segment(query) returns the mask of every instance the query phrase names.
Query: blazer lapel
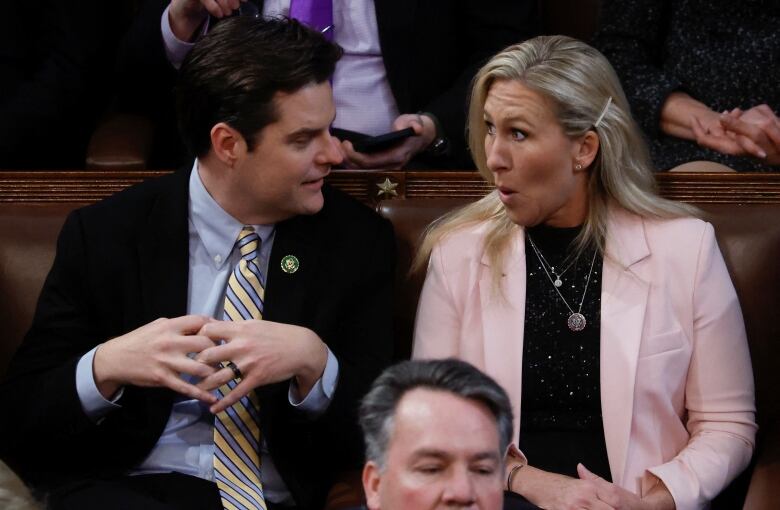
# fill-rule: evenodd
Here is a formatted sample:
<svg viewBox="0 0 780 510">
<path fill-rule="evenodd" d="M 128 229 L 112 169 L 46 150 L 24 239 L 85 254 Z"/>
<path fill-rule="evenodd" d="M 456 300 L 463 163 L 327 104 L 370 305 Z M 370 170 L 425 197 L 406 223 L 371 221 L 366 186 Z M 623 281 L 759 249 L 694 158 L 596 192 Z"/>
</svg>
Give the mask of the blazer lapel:
<svg viewBox="0 0 780 510">
<path fill-rule="evenodd" d="M 526 272 L 524 231 L 518 228 L 511 242 L 511 248 L 505 259 L 501 290 L 504 294 L 499 294 L 494 291 L 489 262 L 484 255 L 481 260 L 482 268 L 479 281 L 480 301 L 482 313 L 484 359 L 486 371 L 504 384 L 510 397 L 514 416 L 514 439 L 519 438 L 519 420 L 522 376 L 523 338 L 525 314 Z"/>
<path fill-rule="evenodd" d="M 604 259 L 601 313 L 600 375 L 603 423 L 611 472 L 614 483 L 621 484 L 625 467 L 633 412 L 633 399 L 638 358 L 650 285 L 632 270 L 632 266 L 650 255 L 642 219 L 615 208 L 610 210 L 610 219 L 607 232 L 606 254 Z"/>
<path fill-rule="evenodd" d="M 189 264 L 188 199 L 189 171 L 180 171 L 172 176 L 168 187 L 156 197 L 149 214 L 147 223 L 143 229 L 139 240 L 138 251 L 143 316 L 142 323 L 148 323 L 160 317 L 176 317 L 186 314 Z"/>
</svg>

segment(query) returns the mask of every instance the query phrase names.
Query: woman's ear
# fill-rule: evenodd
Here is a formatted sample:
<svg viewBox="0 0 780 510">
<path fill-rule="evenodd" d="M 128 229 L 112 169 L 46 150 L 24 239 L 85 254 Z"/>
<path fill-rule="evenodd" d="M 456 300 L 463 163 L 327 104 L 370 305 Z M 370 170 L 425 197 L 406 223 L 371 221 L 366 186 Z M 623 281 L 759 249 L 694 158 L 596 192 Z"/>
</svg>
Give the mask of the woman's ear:
<svg viewBox="0 0 780 510">
<path fill-rule="evenodd" d="M 247 149 L 246 143 L 242 135 L 233 128 L 224 122 L 220 122 L 213 126 L 210 132 L 211 145 L 215 156 L 224 164 L 232 168 L 236 162 L 243 158 Z"/>
<path fill-rule="evenodd" d="M 595 131 L 589 130 L 582 136 L 577 144 L 575 151 L 575 169 L 580 170 L 589 168 L 595 159 L 600 146 L 600 140 Z M 579 169 L 576 165 L 580 165 Z"/>
</svg>

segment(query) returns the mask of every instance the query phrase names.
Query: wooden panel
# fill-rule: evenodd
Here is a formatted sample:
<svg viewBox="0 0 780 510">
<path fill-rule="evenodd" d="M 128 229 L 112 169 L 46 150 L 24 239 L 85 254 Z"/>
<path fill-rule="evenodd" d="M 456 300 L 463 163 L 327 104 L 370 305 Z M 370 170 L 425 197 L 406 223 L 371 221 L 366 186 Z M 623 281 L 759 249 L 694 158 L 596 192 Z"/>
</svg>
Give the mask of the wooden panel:
<svg viewBox="0 0 780 510">
<path fill-rule="evenodd" d="M 328 178 L 329 182 L 365 203 L 375 206 L 380 200 L 411 198 L 480 198 L 492 189 L 477 172 L 424 172 L 335 170 Z M 143 180 L 167 174 L 168 171 L 111 172 L 67 171 L 38 171 L 29 172 L 8 171 L 0 173 L 0 202 L 93 202 Z M 656 175 L 662 196 L 674 199 L 697 203 L 780 203 L 780 173 L 664 173 Z"/>
<path fill-rule="evenodd" d="M 40 203 L 55 202 L 94 202 L 111 195 L 131 185 L 149 178 L 156 177 L 170 172 L 161 171 L 113 172 L 63 171 L 52 172 L 48 171 L 22 172 L 1 171 L 0 176 L 0 202 L 36 202 Z"/>
</svg>

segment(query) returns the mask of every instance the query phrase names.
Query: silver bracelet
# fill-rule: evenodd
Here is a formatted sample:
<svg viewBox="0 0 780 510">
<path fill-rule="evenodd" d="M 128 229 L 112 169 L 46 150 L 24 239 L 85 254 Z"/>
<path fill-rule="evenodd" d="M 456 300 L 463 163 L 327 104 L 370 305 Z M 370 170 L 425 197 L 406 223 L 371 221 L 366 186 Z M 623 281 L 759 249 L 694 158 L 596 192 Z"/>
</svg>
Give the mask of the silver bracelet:
<svg viewBox="0 0 780 510">
<path fill-rule="evenodd" d="M 512 481 L 514 476 L 525 464 L 520 463 L 520 464 L 515 465 L 510 471 L 507 478 L 507 486 L 506 490 L 510 492 L 512 491 L 511 486 Z"/>
</svg>

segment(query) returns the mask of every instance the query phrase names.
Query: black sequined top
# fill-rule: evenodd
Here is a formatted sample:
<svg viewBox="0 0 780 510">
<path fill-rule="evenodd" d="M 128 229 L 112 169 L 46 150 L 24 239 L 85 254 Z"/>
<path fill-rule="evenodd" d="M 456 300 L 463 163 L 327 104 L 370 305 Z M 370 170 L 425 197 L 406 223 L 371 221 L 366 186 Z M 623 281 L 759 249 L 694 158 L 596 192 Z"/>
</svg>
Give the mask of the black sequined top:
<svg viewBox="0 0 780 510">
<path fill-rule="evenodd" d="M 570 260 L 564 260 L 580 228 L 557 228 L 539 226 L 527 229 L 526 244 L 527 281 L 522 379 L 521 416 L 519 445 L 531 464 L 540 469 L 576 477 L 576 464 L 580 462 L 607 480 L 611 480 L 604 437 L 600 396 L 600 310 L 602 257 L 593 250 L 582 255 L 569 266 Z M 531 243 L 531 239 L 546 260 L 561 277 L 562 284 L 558 289 L 571 308 L 585 316 L 587 323 L 582 331 L 572 331 L 566 323 L 571 312 L 552 285 L 556 275 L 546 273 Z"/>
<path fill-rule="evenodd" d="M 752 158 L 728 156 L 700 147 L 696 143 L 662 134 L 659 127 L 661 106 L 672 91 L 684 91 L 717 112 L 738 108 L 747 109 L 765 103 L 777 112 L 780 106 L 780 0 L 603 0 L 600 26 L 593 43 L 610 61 L 622 82 L 634 116 L 647 136 L 653 160 L 658 170 L 664 170 L 692 160 L 712 160 L 742 171 L 776 171 L 780 168 L 767 166 Z"/>
</svg>

